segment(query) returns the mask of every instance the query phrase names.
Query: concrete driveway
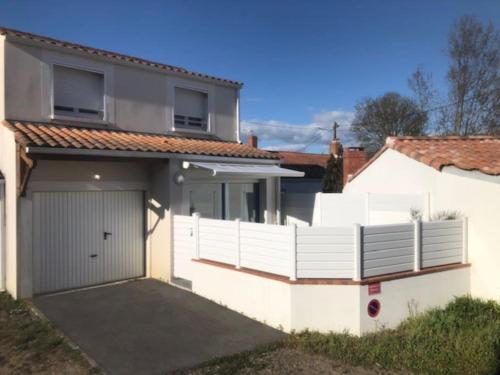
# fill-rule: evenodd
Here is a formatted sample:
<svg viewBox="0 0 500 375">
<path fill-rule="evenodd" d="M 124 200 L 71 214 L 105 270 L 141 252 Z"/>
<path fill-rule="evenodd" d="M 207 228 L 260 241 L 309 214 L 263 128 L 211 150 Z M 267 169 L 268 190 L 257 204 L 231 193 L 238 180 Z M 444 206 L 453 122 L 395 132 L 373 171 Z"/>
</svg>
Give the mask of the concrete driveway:
<svg viewBox="0 0 500 375">
<path fill-rule="evenodd" d="M 63 332 L 106 371 L 112 374 L 162 374 L 179 369 L 191 367 L 214 358 L 233 354 L 253 348 L 258 345 L 272 342 L 285 337 L 282 333 L 193 294 L 157 281 L 149 279 L 129 282 L 57 295 L 37 297 L 33 303 Z"/>
</svg>

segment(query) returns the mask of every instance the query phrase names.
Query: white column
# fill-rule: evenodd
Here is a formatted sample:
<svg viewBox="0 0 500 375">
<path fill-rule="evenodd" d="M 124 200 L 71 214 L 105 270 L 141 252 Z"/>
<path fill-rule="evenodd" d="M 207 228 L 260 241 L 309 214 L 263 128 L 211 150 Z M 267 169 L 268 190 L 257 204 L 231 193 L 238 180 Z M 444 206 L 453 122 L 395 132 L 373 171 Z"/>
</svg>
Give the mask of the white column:
<svg viewBox="0 0 500 375">
<path fill-rule="evenodd" d="M 462 259 L 462 263 L 468 263 L 468 218 L 464 216 L 462 224 L 462 234 L 463 248 Z"/>
<path fill-rule="evenodd" d="M 281 207 L 282 209 L 281 194 L 281 179 L 280 177 L 276 177 L 276 204 L 276 224 L 281 225 L 282 223 L 282 212 Z"/>
<path fill-rule="evenodd" d="M 236 220 L 235 218 L 236 238 L 236 268 L 239 269 L 241 268 L 241 245 L 240 236 L 240 220 L 238 217 Z"/>
<path fill-rule="evenodd" d="M 414 223 L 414 271 L 416 272 L 420 271 L 421 267 L 421 231 L 422 225 L 420 220 L 415 220 Z"/>
<path fill-rule="evenodd" d="M 266 197 L 265 220 L 265 224 L 275 224 L 275 212 L 276 202 L 275 193 L 276 189 L 275 184 L 275 178 L 269 176 L 266 180 Z"/>
<path fill-rule="evenodd" d="M 353 281 L 360 281 L 362 276 L 362 263 L 361 265 L 362 260 L 361 251 L 362 251 L 361 246 L 361 228 L 360 224 L 355 223 L 357 224 L 353 224 L 354 244 L 354 250 L 353 273 Z"/>
<path fill-rule="evenodd" d="M 200 214 L 196 212 L 192 214 L 193 220 L 193 233 L 195 249 L 195 259 L 200 259 L 200 251 L 199 230 L 199 224 Z"/>
<path fill-rule="evenodd" d="M 289 226 L 290 230 L 290 246 L 291 250 L 290 271 L 290 280 L 295 281 L 297 278 L 297 225 L 293 224 Z"/>
</svg>

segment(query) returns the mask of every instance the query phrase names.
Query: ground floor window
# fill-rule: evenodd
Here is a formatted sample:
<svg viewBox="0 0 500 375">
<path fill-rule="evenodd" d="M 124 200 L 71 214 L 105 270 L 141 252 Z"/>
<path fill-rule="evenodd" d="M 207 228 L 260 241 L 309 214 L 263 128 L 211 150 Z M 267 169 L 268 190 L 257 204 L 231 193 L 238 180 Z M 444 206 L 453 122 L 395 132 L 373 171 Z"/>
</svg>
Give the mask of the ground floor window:
<svg viewBox="0 0 500 375">
<path fill-rule="evenodd" d="M 199 212 L 202 217 L 229 220 L 234 220 L 238 218 L 242 221 L 251 222 L 260 222 L 260 208 L 259 183 L 242 183 L 232 182 L 230 183 L 206 183 L 192 184 L 189 188 L 189 213 Z"/>
</svg>

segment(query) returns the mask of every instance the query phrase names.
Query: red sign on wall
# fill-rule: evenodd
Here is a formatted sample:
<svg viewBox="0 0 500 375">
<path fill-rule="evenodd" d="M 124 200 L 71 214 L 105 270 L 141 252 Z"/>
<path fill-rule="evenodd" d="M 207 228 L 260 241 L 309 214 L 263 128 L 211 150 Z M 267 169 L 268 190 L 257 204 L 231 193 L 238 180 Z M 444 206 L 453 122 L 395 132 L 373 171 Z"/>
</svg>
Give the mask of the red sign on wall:
<svg viewBox="0 0 500 375">
<path fill-rule="evenodd" d="M 368 294 L 371 295 L 380 294 L 381 292 L 381 284 L 379 283 L 368 284 Z"/>
</svg>

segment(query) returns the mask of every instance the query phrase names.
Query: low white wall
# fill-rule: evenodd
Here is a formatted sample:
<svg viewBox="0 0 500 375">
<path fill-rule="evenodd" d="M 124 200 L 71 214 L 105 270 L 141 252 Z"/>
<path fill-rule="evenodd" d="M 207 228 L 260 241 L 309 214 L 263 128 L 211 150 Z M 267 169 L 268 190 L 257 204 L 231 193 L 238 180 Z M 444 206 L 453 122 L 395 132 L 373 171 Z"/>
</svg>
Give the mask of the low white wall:
<svg viewBox="0 0 500 375">
<path fill-rule="evenodd" d="M 411 313 L 421 313 L 430 308 L 437 307 L 443 307 L 455 297 L 462 296 L 470 293 L 470 266 L 457 269 L 388 281 L 381 283 L 381 294 L 369 295 L 367 285 L 362 286 L 360 297 L 360 330 L 361 334 L 373 331 L 383 327 L 394 328 L 404 319 L 409 317 Z M 380 314 L 374 318 L 369 317 L 367 310 L 368 302 L 373 299 L 377 299 L 381 305 Z"/>
<path fill-rule="evenodd" d="M 394 327 L 402 320 L 409 316 L 411 311 L 422 312 L 429 308 L 443 306 L 457 296 L 468 294 L 470 289 L 469 267 L 398 279 L 381 283 L 381 293 L 372 296 L 368 294 L 368 285 L 295 284 L 200 262 L 193 262 L 192 291 L 197 294 L 261 322 L 288 332 L 294 331 L 311 330 L 325 332 L 333 331 L 338 332 L 348 331 L 352 334 L 359 335 L 385 327 Z M 380 314 L 374 318 L 368 317 L 367 304 L 373 297 L 381 302 Z"/>
<path fill-rule="evenodd" d="M 357 335 L 361 335 L 360 326 L 359 311 L 360 295 L 361 285 L 289 285 L 292 292 L 291 306 L 292 322 L 292 329 L 296 331 L 310 330 L 322 332 L 342 332 L 347 331 L 352 334 Z"/>
<path fill-rule="evenodd" d="M 291 295 L 290 284 L 233 270 L 205 264 L 198 262 L 193 262 L 192 269 L 192 291 L 197 294 L 249 317 L 290 333 L 292 328 L 291 319 Z"/>
</svg>

